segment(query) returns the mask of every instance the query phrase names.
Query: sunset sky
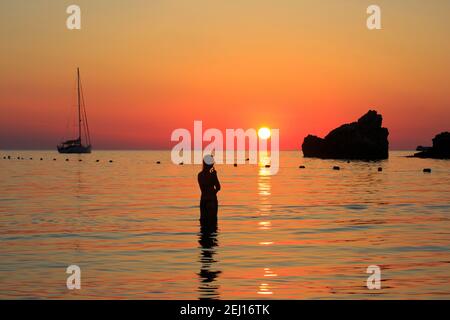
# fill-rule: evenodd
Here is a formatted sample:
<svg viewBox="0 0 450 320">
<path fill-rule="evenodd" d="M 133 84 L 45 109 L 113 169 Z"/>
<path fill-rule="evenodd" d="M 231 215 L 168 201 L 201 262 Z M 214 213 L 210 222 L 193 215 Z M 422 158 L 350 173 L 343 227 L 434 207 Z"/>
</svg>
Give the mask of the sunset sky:
<svg viewBox="0 0 450 320">
<path fill-rule="evenodd" d="M 280 144 L 282 149 L 299 150 L 304 137 L 309 133 L 322 136 L 338 125 L 355 120 L 372 108 L 383 114 L 384 126 L 389 128 L 391 149 L 414 149 L 418 144 L 429 145 L 435 134 L 450 129 L 450 0 L 419 1 L 309 0 L 83 0 L 65 1 L 43 0 L 2 0 L 0 6 L 0 149 L 17 148 L 53 149 L 60 140 L 68 137 L 67 123 L 76 106 L 76 67 L 80 66 L 94 149 L 150 149 L 171 148 L 175 143 L 170 141 L 171 132 L 177 128 L 193 129 L 193 120 L 203 120 L 204 128 L 256 128 L 266 126 L 280 129 Z M 382 10 L 382 30 L 369 31 L 366 27 L 366 7 L 371 4 L 379 4 Z M 71 31 L 66 28 L 66 7 L 75 3 L 82 9 L 82 29 Z"/>
</svg>

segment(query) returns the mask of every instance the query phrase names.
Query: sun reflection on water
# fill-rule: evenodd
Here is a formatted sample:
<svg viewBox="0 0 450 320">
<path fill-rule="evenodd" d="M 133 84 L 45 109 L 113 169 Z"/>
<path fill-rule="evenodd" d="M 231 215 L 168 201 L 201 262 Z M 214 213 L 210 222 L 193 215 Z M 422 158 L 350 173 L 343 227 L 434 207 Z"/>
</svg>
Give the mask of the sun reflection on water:
<svg viewBox="0 0 450 320">
<path fill-rule="evenodd" d="M 268 233 L 272 228 L 272 222 L 268 218 L 270 217 L 272 209 L 271 198 L 271 179 L 270 170 L 265 167 L 265 161 L 260 162 L 258 180 L 258 190 L 259 204 L 258 208 L 260 217 L 265 217 L 263 221 L 258 221 L 258 229 L 263 232 L 264 239 L 263 241 L 259 241 L 259 245 L 264 246 L 271 246 L 275 243 L 270 239 L 270 233 Z M 259 285 L 259 288 L 257 292 L 260 295 L 273 295 L 274 293 L 270 284 L 265 281 Z M 277 276 L 270 268 L 266 267 L 264 269 L 264 277 L 272 277 Z"/>
</svg>

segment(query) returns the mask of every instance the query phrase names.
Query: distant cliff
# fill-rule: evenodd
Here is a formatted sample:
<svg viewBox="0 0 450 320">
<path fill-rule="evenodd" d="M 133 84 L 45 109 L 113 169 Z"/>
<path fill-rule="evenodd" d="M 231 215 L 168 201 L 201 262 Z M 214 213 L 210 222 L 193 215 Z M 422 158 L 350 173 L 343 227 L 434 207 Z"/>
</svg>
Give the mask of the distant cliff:
<svg viewBox="0 0 450 320">
<path fill-rule="evenodd" d="M 423 147 L 421 146 L 417 147 L 417 151 L 422 151 L 415 154 L 414 153 L 414 157 L 425 158 L 446 159 L 450 159 L 450 132 L 443 132 L 435 136 L 436 137 L 432 139 L 433 143 L 433 147 Z"/>
<path fill-rule="evenodd" d="M 304 140 L 302 146 L 304 157 L 315 157 L 325 159 L 348 159 L 373 160 L 388 159 L 388 145 L 389 147 L 388 137 L 389 133 L 387 128 L 382 128 L 382 116 L 375 111 L 370 110 L 356 122 L 345 124 L 331 131 L 324 139 L 309 134 Z"/>
</svg>

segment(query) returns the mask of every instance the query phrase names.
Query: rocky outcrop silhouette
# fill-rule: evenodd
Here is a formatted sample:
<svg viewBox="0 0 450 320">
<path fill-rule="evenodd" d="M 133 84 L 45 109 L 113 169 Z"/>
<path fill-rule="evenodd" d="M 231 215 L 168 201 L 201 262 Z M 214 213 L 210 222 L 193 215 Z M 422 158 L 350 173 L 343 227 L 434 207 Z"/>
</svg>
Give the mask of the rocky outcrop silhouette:
<svg viewBox="0 0 450 320">
<path fill-rule="evenodd" d="M 388 158 L 388 137 L 389 133 L 387 128 L 382 128 L 382 116 L 373 110 L 370 110 L 356 122 L 345 124 L 331 131 L 324 139 L 309 134 L 304 140 L 302 146 L 304 157 L 315 157 L 325 159 L 343 159 L 366 160 L 379 160 Z"/>
<path fill-rule="evenodd" d="M 426 147 L 418 146 L 416 150 L 421 152 L 414 154 L 414 157 L 425 158 L 446 159 L 450 159 L 450 132 L 442 132 L 434 137 L 432 140 L 434 145 L 431 147 Z"/>
</svg>

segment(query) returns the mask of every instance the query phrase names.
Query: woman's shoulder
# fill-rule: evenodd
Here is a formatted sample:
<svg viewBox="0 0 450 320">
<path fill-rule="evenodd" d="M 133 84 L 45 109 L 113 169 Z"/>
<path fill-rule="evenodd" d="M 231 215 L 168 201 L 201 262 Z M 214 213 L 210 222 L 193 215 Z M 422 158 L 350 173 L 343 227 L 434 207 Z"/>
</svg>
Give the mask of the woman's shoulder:
<svg viewBox="0 0 450 320">
<path fill-rule="evenodd" d="M 205 178 L 213 176 L 217 176 L 217 173 L 215 169 L 214 169 L 207 171 L 203 171 L 203 170 L 198 173 L 198 178 Z"/>
<path fill-rule="evenodd" d="M 209 175 L 211 173 L 207 171 L 203 171 L 203 170 L 199 172 L 198 175 L 199 179 L 201 177 L 205 177 Z"/>
</svg>

